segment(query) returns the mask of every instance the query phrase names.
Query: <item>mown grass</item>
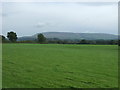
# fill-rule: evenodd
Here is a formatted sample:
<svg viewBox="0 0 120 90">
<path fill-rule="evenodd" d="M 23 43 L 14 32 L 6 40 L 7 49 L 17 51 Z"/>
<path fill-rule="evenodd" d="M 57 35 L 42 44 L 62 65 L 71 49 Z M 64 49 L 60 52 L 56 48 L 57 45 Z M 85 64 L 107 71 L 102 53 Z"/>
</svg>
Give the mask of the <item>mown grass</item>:
<svg viewBox="0 0 120 90">
<path fill-rule="evenodd" d="M 3 59 L 3 88 L 111 88 L 118 87 L 118 46 L 112 45 L 61 45 L 53 44 L 55 45 L 49 44 L 3 44 L 3 55 L 2 53 Z"/>
</svg>

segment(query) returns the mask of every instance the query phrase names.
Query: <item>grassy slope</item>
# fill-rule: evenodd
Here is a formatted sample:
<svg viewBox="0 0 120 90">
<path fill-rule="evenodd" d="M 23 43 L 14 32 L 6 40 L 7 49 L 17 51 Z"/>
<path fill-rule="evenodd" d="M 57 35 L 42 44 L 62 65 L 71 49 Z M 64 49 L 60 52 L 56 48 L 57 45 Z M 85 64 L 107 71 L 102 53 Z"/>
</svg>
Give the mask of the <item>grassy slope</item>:
<svg viewBox="0 0 120 90">
<path fill-rule="evenodd" d="M 4 44 L 3 47 L 3 87 L 7 88 L 8 87 L 21 87 L 25 88 L 42 87 L 67 87 L 74 88 L 78 87 L 85 88 L 104 87 L 117 87 L 117 83 L 118 77 L 117 79 L 118 74 L 117 69 L 118 71 L 117 64 L 118 58 L 117 54 L 118 54 L 117 50 L 118 46 L 92 45 L 47 45 L 41 44 L 43 45 L 37 44 Z"/>
</svg>

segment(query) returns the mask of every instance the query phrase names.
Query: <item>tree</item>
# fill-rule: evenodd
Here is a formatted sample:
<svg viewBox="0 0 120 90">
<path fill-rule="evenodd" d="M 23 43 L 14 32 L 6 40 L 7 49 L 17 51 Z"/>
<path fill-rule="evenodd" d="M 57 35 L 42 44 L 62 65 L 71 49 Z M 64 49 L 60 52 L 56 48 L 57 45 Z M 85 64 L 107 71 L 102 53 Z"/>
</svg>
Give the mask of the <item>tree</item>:
<svg viewBox="0 0 120 90">
<path fill-rule="evenodd" d="M 87 40 L 84 39 L 80 41 L 80 44 L 87 44 Z"/>
<path fill-rule="evenodd" d="M 0 43 L 5 43 L 9 41 L 4 37 L 6 36 L 0 35 Z"/>
<path fill-rule="evenodd" d="M 43 34 L 38 34 L 38 37 L 37 38 L 39 43 L 43 43 L 47 40 L 46 39 Z"/>
<path fill-rule="evenodd" d="M 6 42 L 6 40 L 5 36 L 2 35 L 2 42 Z"/>
<path fill-rule="evenodd" d="M 2 43 L 2 36 L 0 34 L 0 43 Z"/>
<path fill-rule="evenodd" d="M 118 41 L 118 45 L 120 46 L 120 38 Z"/>
<path fill-rule="evenodd" d="M 110 40 L 109 44 L 110 43 L 112 45 L 116 44 L 115 43 L 115 40 Z"/>
<path fill-rule="evenodd" d="M 15 42 L 17 39 L 17 34 L 16 33 L 11 31 L 12 32 L 8 32 L 7 34 L 7 38 L 12 42 Z"/>
<path fill-rule="evenodd" d="M 2 35 L 2 41 L 6 40 L 5 36 Z"/>
</svg>

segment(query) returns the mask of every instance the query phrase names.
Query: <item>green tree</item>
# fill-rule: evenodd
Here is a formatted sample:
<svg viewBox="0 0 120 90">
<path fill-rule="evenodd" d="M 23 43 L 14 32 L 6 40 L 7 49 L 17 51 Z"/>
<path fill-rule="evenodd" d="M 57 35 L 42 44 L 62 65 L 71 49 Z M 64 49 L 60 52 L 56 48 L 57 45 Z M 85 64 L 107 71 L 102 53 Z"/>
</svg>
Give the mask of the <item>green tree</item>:
<svg viewBox="0 0 120 90">
<path fill-rule="evenodd" d="M 2 35 L 2 41 L 6 40 L 5 36 Z"/>
<path fill-rule="evenodd" d="M 45 43 L 46 39 L 43 34 L 38 34 L 38 37 L 37 38 L 39 43 Z"/>
<path fill-rule="evenodd" d="M 0 36 L 0 43 L 9 43 L 9 42 L 6 38 L 5 36 L 1 35 Z"/>
<path fill-rule="evenodd" d="M 2 36 L 0 34 L 0 43 L 2 43 Z"/>
<path fill-rule="evenodd" d="M 118 45 L 120 46 L 120 38 L 118 41 Z"/>
<path fill-rule="evenodd" d="M 87 44 L 87 40 L 84 39 L 80 41 L 80 44 Z"/>
<path fill-rule="evenodd" d="M 17 38 L 17 34 L 16 33 L 11 31 L 12 32 L 8 32 L 7 34 L 7 38 L 12 42 L 16 42 Z"/>
<path fill-rule="evenodd" d="M 7 41 L 5 37 L 5 36 L 2 35 L 2 42 L 6 42 Z"/>
</svg>

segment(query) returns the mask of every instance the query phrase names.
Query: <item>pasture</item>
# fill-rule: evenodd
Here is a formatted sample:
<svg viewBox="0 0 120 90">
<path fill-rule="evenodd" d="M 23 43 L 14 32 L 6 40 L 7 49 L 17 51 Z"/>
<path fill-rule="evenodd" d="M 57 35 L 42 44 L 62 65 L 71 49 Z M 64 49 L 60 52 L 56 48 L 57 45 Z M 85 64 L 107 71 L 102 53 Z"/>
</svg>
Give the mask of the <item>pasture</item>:
<svg viewBox="0 0 120 90">
<path fill-rule="evenodd" d="M 45 44 L 3 44 L 2 61 L 3 74 L 2 78 L 3 80 L 2 85 L 3 83 L 3 88 L 113 88 L 118 87 L 118 46 L 114 45 L 75 45 Z"/>
</svg>

